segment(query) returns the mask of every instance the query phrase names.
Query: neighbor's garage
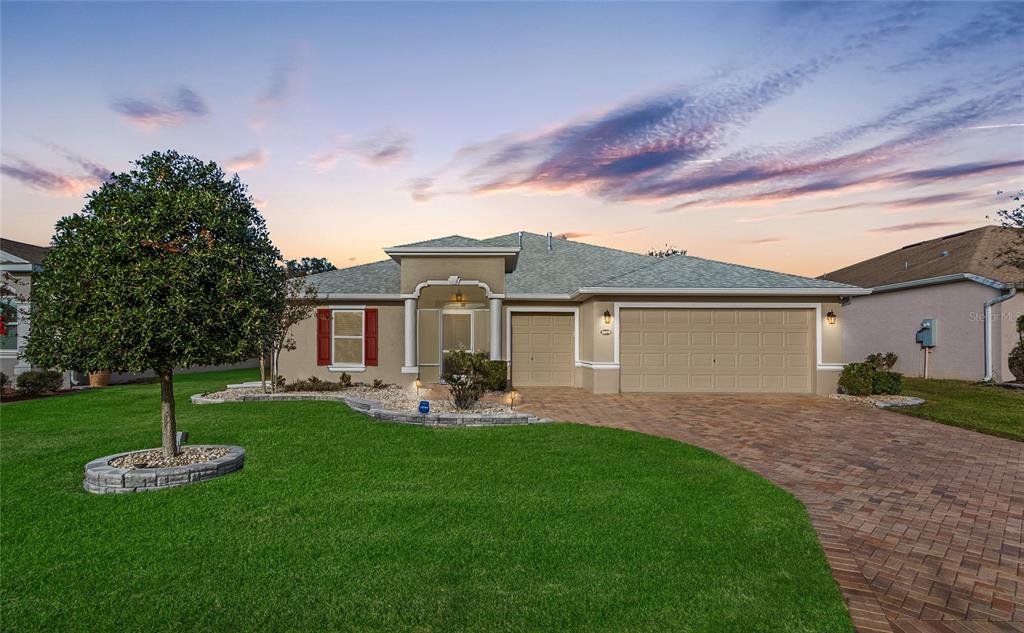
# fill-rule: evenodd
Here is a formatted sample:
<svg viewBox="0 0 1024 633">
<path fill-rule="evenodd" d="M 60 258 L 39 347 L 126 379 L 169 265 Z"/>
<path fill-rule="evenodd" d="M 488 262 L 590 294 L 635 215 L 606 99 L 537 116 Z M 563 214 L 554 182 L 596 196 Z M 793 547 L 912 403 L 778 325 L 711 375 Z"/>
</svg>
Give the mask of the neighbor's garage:
<svg viewBox="0 0 1024 633">
<path fill-rule="evenodd" d="M 808 309 L 622 309 L 620 313 L 620 387 L 622 392 L 763 392 L 809 393 L 814 391 L 815 357 L 815 311 Z"/>
<path fill-rule="evenodd" d="M 570 313 L 513 313 L 511 323 L 511 377 L 513 386 L 519 387 L 540 386 L 571 386 L 573 382 L 574 358 L 574 315 Z"/>
</svg>

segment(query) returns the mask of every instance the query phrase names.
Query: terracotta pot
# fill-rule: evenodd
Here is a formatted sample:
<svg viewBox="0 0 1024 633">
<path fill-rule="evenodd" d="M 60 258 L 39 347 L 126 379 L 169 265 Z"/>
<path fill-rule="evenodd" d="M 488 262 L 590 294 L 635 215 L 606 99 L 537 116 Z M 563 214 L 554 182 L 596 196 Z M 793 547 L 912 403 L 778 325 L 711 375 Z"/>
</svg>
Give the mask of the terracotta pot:
<svg viewBox="0 0 1024 633">
<path fill-rule="evenodd" d="M 89 373 L 89 385 L 93 388 L 106 387 L 109 383 L 110 371 L 98 371 Z"/>
</svg>

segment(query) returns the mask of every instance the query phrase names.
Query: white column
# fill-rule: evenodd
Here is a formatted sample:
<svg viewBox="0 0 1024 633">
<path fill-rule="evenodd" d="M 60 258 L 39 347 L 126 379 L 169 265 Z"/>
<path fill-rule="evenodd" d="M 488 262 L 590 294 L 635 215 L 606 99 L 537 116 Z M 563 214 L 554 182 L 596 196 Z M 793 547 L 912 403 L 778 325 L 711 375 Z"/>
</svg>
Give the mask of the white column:
<svg viewBox="0 0 1024 633">
<path fill-rule="evenodd" d="M 502 317 L 501 313 L 502 307 L 502 299 L 490 298 L 490 360 L 501 360 L 501 351 Z"/>
<path fill-rule="evenodd" d="M 402 369 L 402 373 L 418 373 L 417 358 L 417 299 L 413 298 L 406 298 L 404 304 L 404 365 Z"/>
</svg>

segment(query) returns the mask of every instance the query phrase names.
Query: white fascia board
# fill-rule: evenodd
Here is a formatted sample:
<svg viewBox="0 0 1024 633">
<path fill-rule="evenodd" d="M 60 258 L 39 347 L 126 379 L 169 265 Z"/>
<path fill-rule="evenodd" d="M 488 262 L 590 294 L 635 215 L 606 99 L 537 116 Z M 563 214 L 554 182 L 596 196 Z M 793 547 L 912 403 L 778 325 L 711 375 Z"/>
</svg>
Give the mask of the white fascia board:
<svg viewBox="0 0 1024 633">
<path fill-rule="evenodd" d="M 993 288 L 1002 290 L 1010 287 L 1009 285 L 992 279 L 970 273 L 957 273 L 953 274 L 877 286 L 871 289 L 871 294 L 877 294 L 919 287 L 951 283 L 961 281 L 970 281 L 982 284 Z"/>
<path fill-rule="evenodd" d="M 27 262 L 23 263 L 6 263 L 0 264 L 0 271 L 7 272 L 35 272 L 42 269 L 40 267 Z"/>
<path fill-rule="evenodd" d="M 518 255 L 522 250 L 517 247 L 397 247 L 384 249 L 385 253 L 392 257 L 396 255 L 437 256 L 453 255 L 474 256 Z"/>
<path fill-rule="evenodd" d="M 0 260 L 6 264 L 29 264 L 28 260 L 23 259 L 5 251 L 0 250 Z"/>
<path fill-rule="evenodd" d="M 523 301 L 568 301 L 572 299 L 571 294 L 541 293 L 506 293 L 505 298 L 506 301 L 520 300 Z"/>
<path fill-rule="evenodd" d="M 324 294 L 319 294 L 309 299 L 312 301 L 337 300 L 350 301 L 364 301 L 368 302 L 381 301 L 402 301 L 402 295 L 398 294 L 367 294 L 363 293 L 359 294 L 333 293 L 328 293 Z M 303 297 L 299 297 L 300 300 L 307 300 Z"/>
<path fill-rule="evenodd" d="M 851 286 L 844 288 L 644 288 L 584 287 L 575 292 L 573 296 L 584 294 L 591 295 L 611 294 L 668 295 L 733 295 L 756 296 L 853 296 L 870 294 L 871 290 Z"/>
</svg>

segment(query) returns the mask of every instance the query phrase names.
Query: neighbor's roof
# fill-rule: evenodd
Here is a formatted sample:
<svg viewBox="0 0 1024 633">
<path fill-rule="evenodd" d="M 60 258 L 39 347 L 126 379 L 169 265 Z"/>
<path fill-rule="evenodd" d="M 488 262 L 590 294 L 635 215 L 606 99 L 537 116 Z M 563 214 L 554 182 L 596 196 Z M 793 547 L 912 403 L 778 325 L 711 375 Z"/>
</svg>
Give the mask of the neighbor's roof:
<svg viewBox="0 0 1024 633">
<path fill-rule="evenodd" d="M 16 241 L 2 238 L 0 238 L 0 251 L 14 256 L 27 261 L 32 264 L 41 265 L 46 256 L 49 252 L 51 248 Z"/>
<path fill-rule="evenodd" d="M 521 250 L 515 270 L 505 275 L 506 295 L 568 295 L 582 288 L 602 289 L 678 289 L 697 288 L 720 289 L 738 288 L 751 289 L 841 289 L 850 287 L 837 282 L 803 277 L 683 255 L 662 259 L 625 251 L 564 239 L 552 239 L 550 251 L 546 235 L 523 232 Z M 379 262 L 312 275 L 307 279 L 316 284 L 321 294 L 400 294 L 400 265 L 391 259 Z M 402 248 L 519 247 L 519 233 L 511 233 L 481 240 L 456 235 L 395 247 Z"/>
<path fill-rule="evenodd" d="M 1022 230 L 991 225 L 909 245 L 899 249 L 826 274 L 823 278 L 868 288 L 959 274 L 972 274 L 1006 284 L 1018 284 L 1024 282 L 1024 270 L 1005 263 L 1000 254 L 1022 237 Z"/>
</svg>

